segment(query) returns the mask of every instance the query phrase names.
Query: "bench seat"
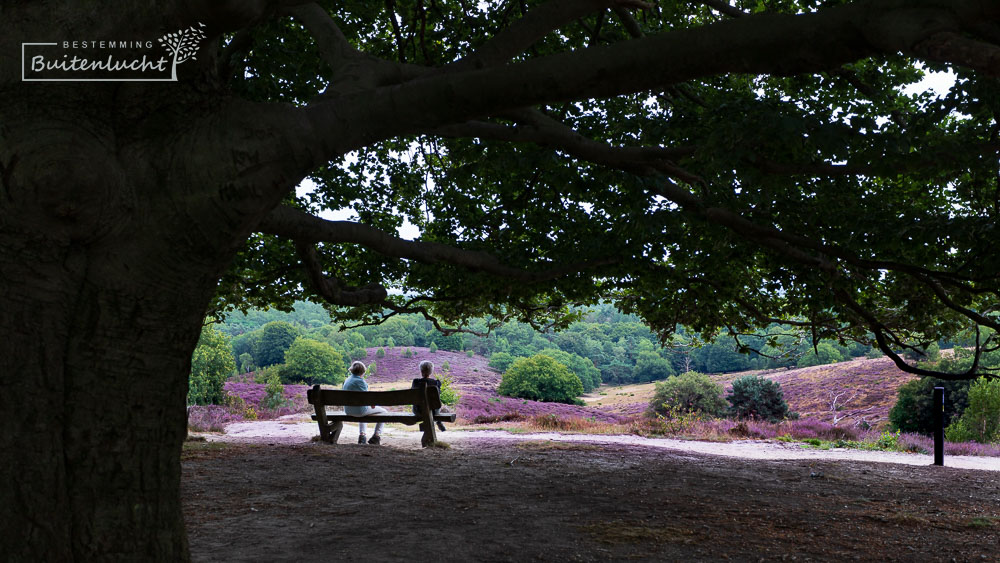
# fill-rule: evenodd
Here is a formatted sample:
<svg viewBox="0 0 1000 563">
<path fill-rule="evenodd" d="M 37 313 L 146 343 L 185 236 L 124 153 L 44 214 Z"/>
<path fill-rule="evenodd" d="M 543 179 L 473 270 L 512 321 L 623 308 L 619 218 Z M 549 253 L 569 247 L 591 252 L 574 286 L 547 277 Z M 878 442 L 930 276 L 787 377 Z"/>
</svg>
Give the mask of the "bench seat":
<svg viewBox="0 0 1000 563">
<path fill-rule="evenodd" d="M 343 422 L 385 423 L 389 422 L 400 423 L 408 425 L 419 424 L 423 434 L 421 442 L 424 447 L 435 444 L 436 438 L 435 422 L 454 422 L 457 418 L 455 413 L 432 414 L 434 410 L 442 408 L 438 388 L 431 386 L 416 389 L 385 391 L 369 391 L 365 392 L 323 389 L 318 385 L 314 385 L 307 393 L 307 401 L 315 407 L 315 414 L 311 417 L 318 423 L 321 439 L 325 442 L 336 444 L 343 429 Z M 407 405 L 420 407 L 422 414 L 418 415 L 404 412 L 394 412 L 371 414 L 361 416 L 347 415 L 343 410 L 327 412 L 327 406 L 370 406 L 370 405 L 393 406 Z"/>
</svg>

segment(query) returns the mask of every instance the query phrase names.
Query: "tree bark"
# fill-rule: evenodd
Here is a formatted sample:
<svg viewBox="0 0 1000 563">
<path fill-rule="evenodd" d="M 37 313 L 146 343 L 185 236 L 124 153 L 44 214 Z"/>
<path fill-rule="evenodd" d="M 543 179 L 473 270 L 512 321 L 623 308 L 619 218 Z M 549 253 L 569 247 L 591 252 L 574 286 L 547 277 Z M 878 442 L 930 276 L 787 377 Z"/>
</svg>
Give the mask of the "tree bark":
<svg viewBox="0 0 1000 563">
<path fill-rule="evenodd" d="M 89 119 L 82 111 L 69 120 L 54 107 L 82 108 L 87 99 L 40 100 L 27 93 L 0 110 L 0 357 L 0 408 L 4 421 L 0 429 L 0 553 L 5 561 L 186 561 L 188 554 L 180 503 L 180 451 L 186 432 L 186 398 L 191 352 L 197 342 L 203 316 L 218 279 L 246 232 L 232 216 L 218 210 L 226 207 L 218 193 L 191 198 L 189 186 L 219 185 L 204 168 L 175 166 L 164 176 L 162 162 L 175 162 L 200 147 L 179 148 L 153 142 L 125 145 L 108 125 L 114 121 L 108 114 Z"/>
</svg>

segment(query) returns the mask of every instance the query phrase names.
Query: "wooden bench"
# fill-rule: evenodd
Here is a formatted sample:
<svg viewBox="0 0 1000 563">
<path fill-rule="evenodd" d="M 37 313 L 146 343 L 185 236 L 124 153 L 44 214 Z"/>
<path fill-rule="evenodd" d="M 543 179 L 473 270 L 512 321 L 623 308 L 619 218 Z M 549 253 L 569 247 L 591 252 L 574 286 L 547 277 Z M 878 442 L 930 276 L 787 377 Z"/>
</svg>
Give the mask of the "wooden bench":
<svg viewBox="0 0 1000 563">
<path fill-rule="evenodd" d="M 319 385 L 314 385 L 307 393 L 308 403 L 315 406 L 315 414 L 311 417 L 318 422 L 321 439 L 329 443 L 337 443 L 343 428 L 343 422 L 385 423 L 396 422 L 411 425 L 420 423 L 423 431 L 422 446 L 426 447 L 437 441 L 434 421 L 455 422 L 456 414 L 452 413 L 433 415 L 432 410 L 442 407 L 437 387 L 388 391 L 350 391 L 321 389 Z M 421 406 L 421 416 L 410 413 L 394 412 L 355 416 L 346 414 L 343 410 L 327 412 L 326 406 L 370 406 L 373 405 L 386 406 L 409 405 Z"/>
</svg>

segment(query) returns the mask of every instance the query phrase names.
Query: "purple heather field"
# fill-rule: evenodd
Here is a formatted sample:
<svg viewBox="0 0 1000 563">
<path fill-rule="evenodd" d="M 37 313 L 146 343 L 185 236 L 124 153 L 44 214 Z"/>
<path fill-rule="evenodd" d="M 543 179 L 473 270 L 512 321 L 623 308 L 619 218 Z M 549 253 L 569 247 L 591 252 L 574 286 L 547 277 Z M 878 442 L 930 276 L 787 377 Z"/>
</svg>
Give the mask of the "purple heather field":
<svg viewBox="0 0 1000 563">
<path fill-rule="evenodd" d="M 502 376 L 487 366 L 487 359 L 481 356 L 468 357 L 464 352 L 430 351 L 426 348 L 409 348 L 412 356 L 404 357 L 405 347 L 388 348 L 384 357 L 377 357 L 378 348 L 368 348 L 365 363 L 377 365 L 376 373 L 368 378 L 371 385 L 384 389 L 408 387 L 411 379 L 419 376 L 418 364 L 426 359 L 435 363 L 435 377 L 442 373 L 447 362 L 453 385 L 461 396 L 456 409 L 459 424 L 507 423 L 523 421 L 556 429 L 629 432 L 652 435 L 675 434 L 710 440 L 745 439 L 773 439 L 790 436 L 797 440 L 814 439 L 873 444 L 892 435 L 883 433 L 886 414 L 894 401 L 897 387 L 914 377 L 896 369 L 888 359 L 864 360 L 761 374 L 780 383 L 791 409 L 799 411 L 803 418 L 775 424 L 757 421 L 710 420 L 675 423 L 659 421 L 643 416 L 648 406 L 643 402 L 603 406 L 583 406 L 540 402 L 500 396 L 495 392 Z M 189 426 L 194 430 L 221 431 L 231 422 L 274 419 L 289 414 L 310 411 L 305 396 L 307 385 L 284 385 L 286 406 L 274 411 L 261 406 L 266 385 L 253 383 L 252 375 L 246 374 L 224 384 L 226 392 L 243 400 L 227 406 L 189 406 Z M 945 447 L 947 455 L 977 455 L 1000 456 L 1000 447 L 989 445 L 948 442 Z M 929 452 L 933 449 L 931 438 L 905 433 L 896 437 L 897 450 Z M 740 374 L 713 376 L 718 381 L 727 383 Z M 863 430 L 856 423 L 863 420 L 872 423 L 872 429 Z"/>
</svg>

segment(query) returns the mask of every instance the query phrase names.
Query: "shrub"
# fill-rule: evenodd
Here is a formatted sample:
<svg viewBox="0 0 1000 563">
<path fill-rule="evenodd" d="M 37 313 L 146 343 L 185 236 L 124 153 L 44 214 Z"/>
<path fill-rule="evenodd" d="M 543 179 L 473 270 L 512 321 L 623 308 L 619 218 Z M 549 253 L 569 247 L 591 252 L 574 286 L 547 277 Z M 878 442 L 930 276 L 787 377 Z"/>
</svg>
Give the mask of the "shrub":
<svg viewBox="0 0 1000 563">
<path fill-rule="evenodd" d="M 447 360 L 443 362 L 441 366 L 441 370 L 445 372 L 450 372 L 451 368 L 449 363 Z"/>
<path fill-rule="evenodd" d="M 440 398 L 442 403 L 449 406 L 453 406 L 456 405 L 461 395 L 456 391 L 452 385 L 453 382 L 450 373 L 439 373 L 437 376 L 441 383 L 440 392 Z"/>
<path fill-rule="evenodd" d="M 438 350 L 437 344 L 433 342 L 431 342 L 429 348 L 429 352 L 432 353 L 436 353 Z"/>
<path fill-rule="evenodd" d="M 600 385 L 600 371 L 594 366 L 592 361 L 581 356 L 556 349 L 544 349 L 539 354 L 548 356 L 560 363 L 564 365 L 581 380 L 584 392 L 589 392 Z"/>
<path fill-rule="evenodd" d="M 583 393 L 583 387 L 579 378 L 569 371 L 566 366 L 545 355 L 536 355 L 529 358 L 519 358 L 514 362 L 503 376 L 497 393 L 508 396 L 541 401 L 573 403 L 575 398 Z"/>
<path fill-rule="evenodd" d="M 829 342 L 821 342 L 816 346 L 815 350 L 811 350 L 800 358 L 797 363 L 798 368 L 837 363 L 843 360 L 842 354 Z"/>
<path fill-rule="evenodd" d="M 929 435 L 934 432 L 933 387 L 944 387 L 944 425 L 947 427 L 957 420 L 968 404 L 968 393 L 971 382 L 967 380 L 951 381 L 925 377 L 902 384 L 899 389 L 897 401 L 889 412 L 889 420 L 892 427 L 903 432 L 913 432 Z"/>
<path fill-rule="evenodd" d="M 674 412 L 685 413 L 699 413 L 713 417 L 721 416 L 725 412 L 726 402 L 722 396 L 724 387 L 715 383 L 706 375 L 690 371 L 679 376 L 673 377 L 663 382 L 656 383 L 654 396 L 650 403 L 650 410 L 657 414 L 666 416 Z"/>
<path fill-rule="evenodd" d="M 377 363 L 373 361 L 367 366 L 367 376 L 375 376 L 377 372 Z"/>
<path fill-rule="evenodd" d="M 284 387 L 277 373 L 273 373 L 267 382 L 265 390 L 265 396 L 261 402 L 263 407 L 269 410 L 276 410 L 287 405 L 289 401 L 286 400 L 284 394 Z"/>
<path fill-rule="evenodd" d="M 496 352 L 490 356 L 488 366 L 502 373 L 507 371 L 507 370 L 516 358 L 512 354 L 505 352 Z"/>
<path fill-rule="evenodd" d="M 994 443 L 1000 433 L 1000 380 L 988 380 L 984 378 L 979 378 L 972 383 L 968 391 L 968 405 L 959 418 L 947 427 L 946 436 L 948 441 L 957 442 L 974 441 L 983 444 Z"/>
<path fill-rule="evenodd" d="M 654 352 L 648 351 L 644 351 L 639 353 L 632 375 L 634 382 L 646 382 L 659 380 L 663 380 L 676 374 L 675 373 L 671 363 Z"/>
<path fill-rule="evenodd" d="M 474 351 L 472 350 L 467 350 L 466 353 L 467 357 L 471 358 L 474 357 Z"/>
<path fill-rule="evenodd" d="M 380 359 L 385 357 L 386 353 L 385 349 L 383 348 L 379 348 L 376 353 L 376 357 Z"/>
<path fill-rule="evenodd" d="M 338 384 L 344 381 L 346 377 L 343 368 L 343 358 L 334 348 L 327 343 L 300 337 L 295 340 L 289 348 L 285 355 L 286 362 L 281 371 L 281 376 L 285 384 L 301 380 L 311 384 Z"/>
<path fill-rule="evenodd" d="M 228 337 L 210 325 L 205 325 L 202 330 L 197 346 L 192 355 L 187 400 L 188 405 L 197 404 L 201 405 L 222 403 L 224 399 L 223 386 L 227 377 L 235 371 L 236 367 Z"/>
<path fill-rule="evenodd" d="M 286 351 L 296 339 L 301 335 L 301 331 L 295 326 L 283 321 L 274 321 L 266 324 L 260 329 L 260 339 L 256 343 L 256 348 L 253 352 L 257 365 L 264 367 L 282 363 Z"/>
<path fill-rule="evenodd" d="M 759 376 L 744 376 L 733 381 L 731 393 L 725 398 L 730 404 L 729 411 L 730 415 L 739 419 L 751 418 L 776 422 L 784 419 L 788 412 L 788 405 L 784 400 L 780 384 Z"/>
</svg>

